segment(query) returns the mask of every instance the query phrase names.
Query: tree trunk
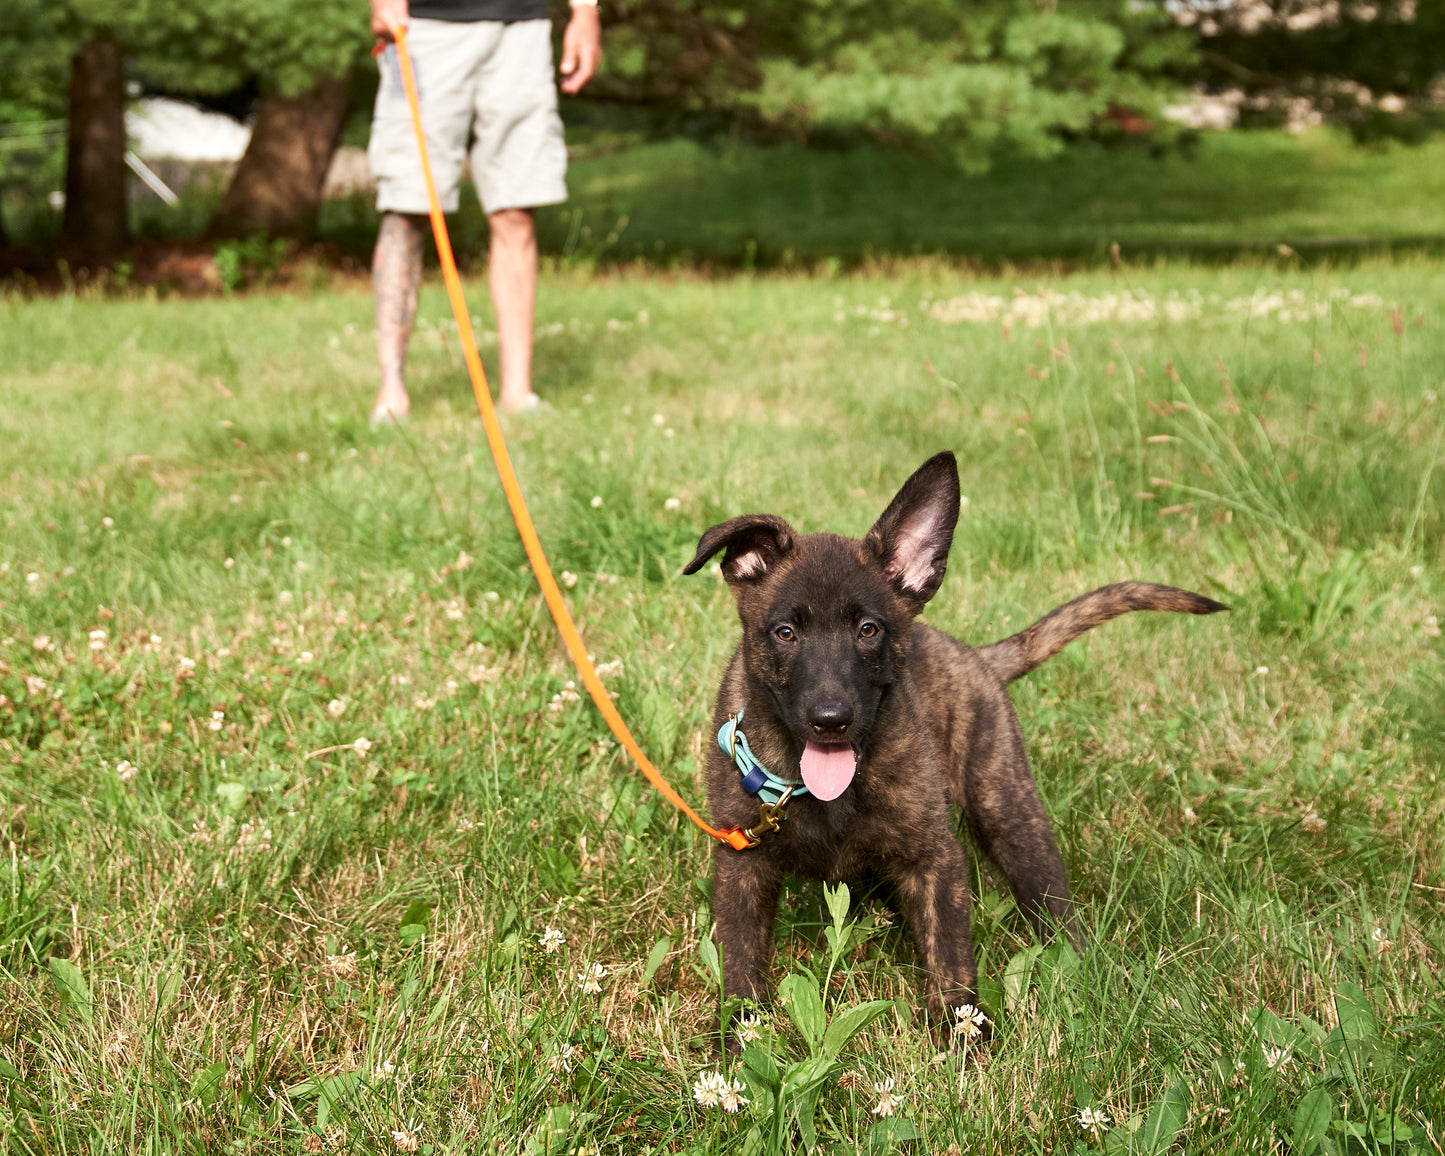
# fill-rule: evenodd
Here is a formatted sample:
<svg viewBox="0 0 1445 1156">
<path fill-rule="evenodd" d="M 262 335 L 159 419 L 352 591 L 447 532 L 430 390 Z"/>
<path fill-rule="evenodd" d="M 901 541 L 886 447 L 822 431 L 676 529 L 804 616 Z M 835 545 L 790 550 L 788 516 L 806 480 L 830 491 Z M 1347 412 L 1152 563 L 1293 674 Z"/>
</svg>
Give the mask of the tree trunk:
<svg viewBox="0 0 1445 1156">
<path fill-rule="evenodd" d="M 262 102 L 248 146 L 207 232 L 214 237 L 240 237 L 259 233 L 274 236 L 297 236 L 313 231 L 323 185 L 348 109 L 348 91 L 341 79 L 324 77 L 310 90 L 294 98 L 271 96 Z"/>
<path fill-rule="evenodd" d="M 69 91 L 66 196 L 61 245 L 80 263 L 102 263 L 115 257 L 128 243 L 126 188 L 123 57 L 116 42 L 107 36 L 88 42 L 72 59 Z"/>
</svg>

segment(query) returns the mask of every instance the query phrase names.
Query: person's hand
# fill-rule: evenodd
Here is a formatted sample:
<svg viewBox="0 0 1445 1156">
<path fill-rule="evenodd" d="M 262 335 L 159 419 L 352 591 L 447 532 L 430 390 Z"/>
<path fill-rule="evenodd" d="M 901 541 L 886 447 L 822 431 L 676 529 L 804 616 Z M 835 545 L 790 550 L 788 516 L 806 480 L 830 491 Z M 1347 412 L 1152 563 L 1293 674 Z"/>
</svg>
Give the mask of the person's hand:
<svg viewBox="0 0 1445 1156">
<path fill-rule="evenodd" d="M 594 5 L 579 5 L 571 8 L 571 17 L 564 33 L 560 71 L 564 78 L 560 86 L 562 91 L 570 96 L 578 93 L 595 74 L 601 58 L 601 28 L 598 8 Z M 374 5 L 386 0 L 373 0 Z"/>
<path fill-rule="evenodd" d="M 388 42 L 395 40 L 396 29 L 405 29 L 409 23 L 409 0 L 371 0 L 371 32 L 376 36 Z"/>
</svg>

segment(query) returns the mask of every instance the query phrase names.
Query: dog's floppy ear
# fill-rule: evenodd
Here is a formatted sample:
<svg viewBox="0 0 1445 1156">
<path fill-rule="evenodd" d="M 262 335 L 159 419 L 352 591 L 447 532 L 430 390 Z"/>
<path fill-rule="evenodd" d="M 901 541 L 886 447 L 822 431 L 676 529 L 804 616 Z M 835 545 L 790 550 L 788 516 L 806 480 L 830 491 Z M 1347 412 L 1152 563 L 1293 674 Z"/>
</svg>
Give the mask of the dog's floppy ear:
<svg viewBox="0 0 1445 1156">
<path fill-rule="evenodd" d="M 951 452 L 942 452 L 929 459 L 909 478 L 864 540 L 897 590 L 920 607 L 936 593 L 945 575 L 948 554 L 960 509 L 960 491 L 956 460 Z"/>
<path fill-rule="evenodd" d="M 727 548 L 721 567 L 724 578 L 731 584 L 756 580 L 767 574 L 792 550 L 795 536 L 791 527 L 782 519 L 771 515 L 746 515 L 733 518 L 707 529 L 700 540 L 696 555 L 682 572 L 689 575 L 695 573 L 719 550 Z"/>
</svg>

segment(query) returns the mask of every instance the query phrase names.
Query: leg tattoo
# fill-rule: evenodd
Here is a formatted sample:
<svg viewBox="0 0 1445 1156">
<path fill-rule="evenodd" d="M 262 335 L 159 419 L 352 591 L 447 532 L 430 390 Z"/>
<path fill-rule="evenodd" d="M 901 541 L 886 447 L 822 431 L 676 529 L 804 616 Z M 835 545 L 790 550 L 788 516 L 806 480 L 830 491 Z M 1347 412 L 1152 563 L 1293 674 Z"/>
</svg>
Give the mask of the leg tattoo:
<svg viewBox="0 0 1445 1156">
<path fill-rule="evenodd" d="M 422 268 L 423 238 L 421 216 L 385 212 L 381 219 L 373 263 L 373 284 L 376 308 L 377 344 L 381 376 L 381 383 L 372 416 L 405 417 L 410 405 L 404 382 L 404 364 L 417 308 Z"/>
</svg>

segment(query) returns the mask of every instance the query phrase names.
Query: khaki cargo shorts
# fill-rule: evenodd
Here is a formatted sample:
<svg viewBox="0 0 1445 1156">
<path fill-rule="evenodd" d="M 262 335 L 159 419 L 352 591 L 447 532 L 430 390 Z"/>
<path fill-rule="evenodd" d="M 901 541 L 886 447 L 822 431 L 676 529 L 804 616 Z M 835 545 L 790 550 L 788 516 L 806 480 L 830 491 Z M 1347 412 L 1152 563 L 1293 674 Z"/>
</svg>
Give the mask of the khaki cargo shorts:
<svg viewBox="0 0 1445 1156">
<path fill-rule="evenodd" d="M 416 18 L 409 22 L 407 40 L 416 76 L 428 151 L 443 210 L 450 213 L 458 209 L 458 187 L 469 144 L 472 176 L 485 212 L 565 202 L 566 150 L 553 75 L 551 24 L 549 20 L 455 22 Z M 379 59 L 381 75 L 367 156 L 377 184 L 377 210 L 414 214 L 429 212 L 426 186 L 394 44 Z"/>
</svg>

